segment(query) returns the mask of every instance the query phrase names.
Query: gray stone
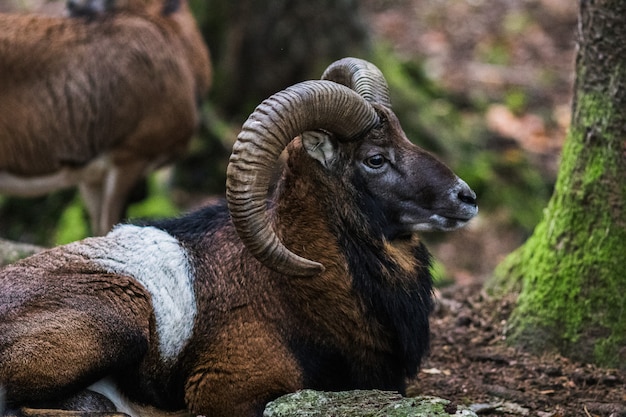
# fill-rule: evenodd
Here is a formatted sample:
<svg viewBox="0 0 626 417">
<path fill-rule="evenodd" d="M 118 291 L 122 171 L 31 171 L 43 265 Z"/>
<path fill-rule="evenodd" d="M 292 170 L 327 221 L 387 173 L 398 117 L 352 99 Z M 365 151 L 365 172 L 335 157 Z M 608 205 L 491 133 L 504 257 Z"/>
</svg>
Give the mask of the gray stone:
<svg viewBox="0 0 626 417">
<path fill-rule="evenodd" d="M 418 397 L 412 398 L 404 397 L 396 392 L 372 390 L 360 390 L 336 392 L 326 392 L 310 390 L 304 390 L 285 395 L 267 404 L 263 417 L 270 417 L 387 417 L 446 417 L 453 416 L 476 417 L 475 413 L 466 408 L 452 405 L 448 400 L 434 397 Z"/>
</svg>

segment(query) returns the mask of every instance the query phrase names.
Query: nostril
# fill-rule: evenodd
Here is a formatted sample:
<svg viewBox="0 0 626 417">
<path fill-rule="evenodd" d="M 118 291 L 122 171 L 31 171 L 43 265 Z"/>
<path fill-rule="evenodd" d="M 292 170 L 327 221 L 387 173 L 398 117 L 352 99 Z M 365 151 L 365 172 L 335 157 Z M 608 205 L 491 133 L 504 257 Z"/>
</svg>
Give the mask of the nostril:
<svg viewBox="0 0 626 417">
<path fill-rule="evenodd" d="M 467 204 L 476 206 L 475 205 L 477 204 L 476 200 L 476 196 L 474 192 L 470 190 L 468 191 L 470 192 L 464 191 L 462 191 L 458 193 L 458 197 L 460 201 Z"/>
</svg>

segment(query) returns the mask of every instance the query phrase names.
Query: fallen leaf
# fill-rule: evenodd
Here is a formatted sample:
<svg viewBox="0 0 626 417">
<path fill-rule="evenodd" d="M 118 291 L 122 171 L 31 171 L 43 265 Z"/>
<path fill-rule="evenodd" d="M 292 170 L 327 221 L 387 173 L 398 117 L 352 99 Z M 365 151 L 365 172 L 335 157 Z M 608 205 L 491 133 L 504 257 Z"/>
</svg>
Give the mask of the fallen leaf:
<svg viewBox="0 0 626 417">
<path fill-rule="evenodd" d="M 427 374 L 432 375 L 445 374 L 444 371 L 442 371 L 436 368 L 428 368 L 426 369 L 422 369 L 421 372 Z"/>
</svg>

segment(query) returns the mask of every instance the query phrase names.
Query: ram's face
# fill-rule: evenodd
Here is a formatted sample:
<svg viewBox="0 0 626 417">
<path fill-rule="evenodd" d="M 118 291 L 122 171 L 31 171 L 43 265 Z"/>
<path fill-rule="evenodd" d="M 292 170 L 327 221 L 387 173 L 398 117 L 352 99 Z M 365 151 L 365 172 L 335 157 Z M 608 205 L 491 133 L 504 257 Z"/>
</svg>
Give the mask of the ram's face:
<svg viewBox="0 0 626 417">
<path fill-rule="evenodd" d="M 354 181 L 362 183 L 358 187 L 366 190 L 364 196 L 365 204 L 378 212 L 383 219 L 385 233 L 393 237 L 400 237 L 417 231 L 440 230 L 451 230 L 462 226 L 477 214 L 476 196 L 466 183 L 455 175 L 448 167 L 426 151 L 410 142 L 402 130 L 396 117 L 390 110 L 378 108 L 381 123 L 360 142 L 354 151 L 353 157 Z"/>
</svg>

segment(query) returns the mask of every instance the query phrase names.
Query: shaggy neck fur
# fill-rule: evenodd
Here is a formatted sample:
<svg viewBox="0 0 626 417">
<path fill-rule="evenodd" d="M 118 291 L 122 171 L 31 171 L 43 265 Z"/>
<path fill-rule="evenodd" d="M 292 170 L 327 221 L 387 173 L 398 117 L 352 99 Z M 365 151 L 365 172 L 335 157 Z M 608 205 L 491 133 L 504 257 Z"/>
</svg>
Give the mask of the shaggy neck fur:
<svg viewBox="0 0 626 417">
<path fill-rule="evenodd" d="M 326 263 L 332 258 L 325 254 L 321 256 L 308 248 L 337 247 L 340 259 L 334 261 L 344 264 L 350 287 L 359 295 L 362 312 L 368 322 L 375 323 L 370 329 L 373 339 L 379 339 L 378 349 L 389 351 L 386 371 L 371 369 L 365 363 L 362 368 L 351 370 L 364 385 L 402 389 L 396 386 L 398 372 L 402 378 L 415 376 L 421 359 L 428 352 L 429 338 L 428 316 L 431 310 L 432 282 L 430 271 L 430 254 L 415 235 L 395 241 L 385 239 L 385 229 L 392 227 L 374 195 L 354 191 L 367 189 L 362 186 L 363 178 L 354 177 L 355 170 L 336 167 L 327 171 L 316 161 L 309 157 L 297 141 L 289 147 L 290 154 L 283 181 L 277 191 L 280 195 L 277 218 L 289 218 L 290 223 L 276 226 L 286 244 L 300 255 Z M 293 241 L 290 236 L 304 236 L 306 242 Z M 312 227 L 310 233 L 303 233 L 299 228 Z M 350 176 L 343 176 L 337 172 L 348 172 Z M 329 278 L 340 280 L 346 277 L 337 276 Z"/>
</svg>

